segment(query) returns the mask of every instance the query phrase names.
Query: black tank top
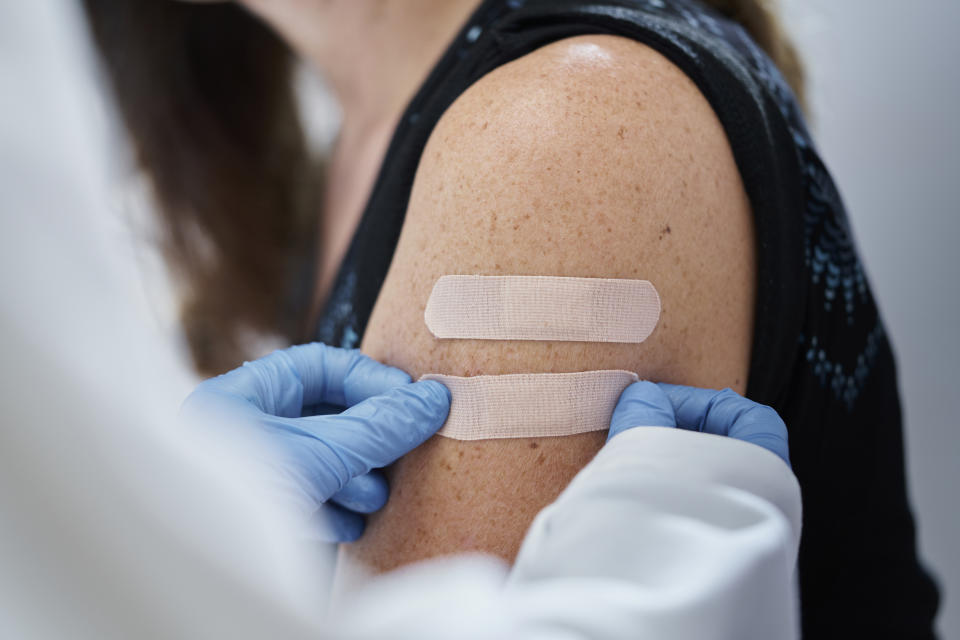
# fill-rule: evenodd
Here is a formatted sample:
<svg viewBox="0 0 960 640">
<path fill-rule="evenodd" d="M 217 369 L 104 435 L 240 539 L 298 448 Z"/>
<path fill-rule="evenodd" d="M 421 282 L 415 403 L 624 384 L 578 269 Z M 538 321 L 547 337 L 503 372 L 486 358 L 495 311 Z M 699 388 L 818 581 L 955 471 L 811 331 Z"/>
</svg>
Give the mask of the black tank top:
<svg viewBox="0 0 960 640">
<path fill-rule="evenodd" d="M 810 137 L 794 95 L 775 66 L 741 26 L 695 0 L 484 0 L 466 23 L 409 104 L 393 136 L 365 210 L 319 321 L 315 339 L 347 348 L 358 347 L 396 248 L 420 154 L 441 113 L 471 84 L 491 70 L 558 39 L 583 34 L 612 34 L 633 38 L 659 51 L 691 78 L 714 109 L 725 130 L 752 207 L 758 252 L 758 285 L 747 397 L 775 408 L 788 424 L 791 461 L 802 488 L 804 511 L 799 570 L 803 630 L 806 637 L 930 637 L 938 599 L 936 588 L 917 560 L 913 522 L 906 495 L 900 411 L 893 354 L 855 248 L 842 200 Z"/>
</svg>

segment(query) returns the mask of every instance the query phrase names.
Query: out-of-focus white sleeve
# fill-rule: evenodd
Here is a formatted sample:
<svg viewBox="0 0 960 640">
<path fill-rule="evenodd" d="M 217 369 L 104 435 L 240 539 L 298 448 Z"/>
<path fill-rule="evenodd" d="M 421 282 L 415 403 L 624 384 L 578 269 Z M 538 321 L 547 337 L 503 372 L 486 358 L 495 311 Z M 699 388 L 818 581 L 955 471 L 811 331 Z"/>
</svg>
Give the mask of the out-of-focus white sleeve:
<svg viewBox="0 0 960 640">
<path fill-rule="evenodd" d="M 541 511 L 531 527 L 511 572 L 500 562 L 483 556 L 425 563 L 380 578 L 354 596 L 339 614 L 336 631 L 350 637 L 466 637 L 571 638 L 770 639 L 798 637 L 797 594 L 795 571 L 801 516 L 800 492 L 795 476 L 778 457 L 758 446 L 728 438 L 670 428 L 647 427 L 628 430 L 612 439 L 551 506 Z"/>
<path fill-rule="evenodd" d="M 777 456 L 755 445 L 729 438 L 669 428 L 636 428 L 617 435 L 575 479 L 558 500 L 539 514 L 526 538 L 509 581 L 509 590 L 560 590 L 564 584 L 582 581 L 581 598 L 570 598 L 554 612 L 530 610 L 526 621 L 575 630 L 584 637 L 623 637 L 627 629 L 634 638 L 790 638 L 798 636 L 795 567 L 801 523 L 800 490 L 794 474 Z M 598 584 L 597 596 L 589 597 L 587 584 Z M 600 595 L 609 589 L 611 598 Z"/>
</svg>

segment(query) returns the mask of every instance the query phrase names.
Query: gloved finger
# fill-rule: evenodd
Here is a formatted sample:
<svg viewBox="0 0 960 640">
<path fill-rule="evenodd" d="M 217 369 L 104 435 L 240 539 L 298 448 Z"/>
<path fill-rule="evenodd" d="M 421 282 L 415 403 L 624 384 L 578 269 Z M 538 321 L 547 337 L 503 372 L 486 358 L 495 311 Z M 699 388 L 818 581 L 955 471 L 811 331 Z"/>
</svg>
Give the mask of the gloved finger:
<svg viewBox="0 0 960 640">
<path fill-rule="evenodd" d="M 658 383 L 659 387 L 666 393 L 674 409 L 678 428 L 728 436 L 729 429 L 735 420 L 742 405 L 724 400 L 742 397 L 729 389 L 719 390 Z"/>
<path fill-rule="evenodd" d="M 382 508 L 386 503 L 389 493 L 388 485 L 385 477 L 378 471 L 374 470 L 368 473 L 354 477 L 338 492 L 331 497 L 330 501 L 352 511 L 366 514 L 374 512 Z"/>
<path fill-rule="evenodd" d="M 740 411 L 728 434 L 732 437 L 756 444 L 774 453 L 790 465 L 787 427 L 783 420 L 775 410 L 768 406 L 753 402 L 741 397 L 736 396 L 751 405 Z"/>
<path fill-rule="evenodd" d="M 659 383 L 660 388 L 665 391 L 674 408 L 678 427 L 718 435 L 724 435 L 755 443 L 773 452 L 789 465 L 787 429 L 782 419 L 772 408 L 749 400 L 730 389 L 716 390 Z"/>
<path fill-rule="evenodd" d="M 410 383 L 410 376 L 401 370 L 379 363 L 358 351 L 335 348 L 321 343 L 310 343 L 276 351 L 264 357 L 248 362 L 241 367 L 202 383 L 206 390 L 233 396 L 269 415 L 291 418 L 299 417 L 304 414 L 304 407 L 328 403 L 341 407 L 348 406 L 396 386 Z"/>
<path fill-rule="evenodd" d="M 423 442 L 437 431 L 445 422 L 450 406 L 450 392 L 443 384 L 432 380 L 425 380 L 394 388 L 357 404 L 338 415 L 285 421 L 289 428 L 308 431 L 314 436 L 314 446 L 323 447 L 317 453 L 317 459 L 324 459 L 334 476 L 337 492 L 351 479 L 377 468 L 385 467 Z M 326 485 L 326 478 L 320 483 Z"/>
<path fill-rule="evenodd" d="M 612 415 L 610 429 L 608 435 L 608 440 L 624 430 L 639 426 L 652 426 L 675 427 L 676 421 L 672 405 L 666 394 L 655 384 L 649 381 L 640 381 L 631 384 L 622 392 Z"/>
<path fill-rule="evenodd" d="M 342 349 L 319 343 L 293 346 L 277 353 L 282 354 L 287 358 L 302 387 L 302 405 L 325 403 L 348 407 L 398 386 L 408 384 L 411 380 L 410 376 L 401 370 L 381 363 L 361 353 L 359 349 Z"/>
<path fill-rule="evenodd" d="M 321 506 L 315 514 L 311 522 L 311 537 L 318 541 L 331 543 L 352 542 L 360 538 L 366 525 L 364 516 L 334 504 L 327 503 Z"/>
</svg>

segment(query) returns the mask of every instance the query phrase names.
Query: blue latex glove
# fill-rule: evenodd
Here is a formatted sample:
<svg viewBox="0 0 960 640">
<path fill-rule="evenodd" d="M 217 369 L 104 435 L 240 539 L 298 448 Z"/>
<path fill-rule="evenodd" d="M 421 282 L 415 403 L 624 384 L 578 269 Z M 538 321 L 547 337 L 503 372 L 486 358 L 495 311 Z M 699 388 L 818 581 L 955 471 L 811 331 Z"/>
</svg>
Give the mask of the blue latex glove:
<svg viewBox="0 0 960 640">
<path fill-rule="evenodd" d="M 641 381 L 627 387 L 621 395 L 613 415 L 608 439 L 633 426 L 674 426 L 684 429 L 731 437 L 758 445 L 777 455 L 789 465 L 788 436 L 785 424 L 775 410 L 747 399 L 730 389 L 716 390 Z"/>
<path fill-rule="evenodd" d="M 612 415 L 610 427 L 607 440 L 624 431 L 635 427 L 644 426 L 677 427 L 676 419 L 673 407 L 665 392 L 656 384 L 649 381 L 641 380 L 630 385 L 622 392 Z"/>
<path fill-rule="evenodd" d="M 304 514 L 318 517 L 317 537 L 329 541 L 353 541 L 361 535 L 365 524 L 363 515 L 380 509 L 387 500 L 389 486 L 381 473 L 373 470 L 388 465 L 426 440 L 443 425 L 450 407 L 450 392 L 437 381 L 413 382 L 406 372 L 381 364 L 355 350 L 342 349 L 314 343 L 281 350 L 200 384 L 184 402 L 180 415 L 194 423 L 221 424 L 234 428 L 246 428 L 263 437 L 279 456 L 274 460 L 282 475 L 279 479 Z M 314 407 L 328 405 L 347 408 L 341 413 L 309 416 Z"/>
</svg>

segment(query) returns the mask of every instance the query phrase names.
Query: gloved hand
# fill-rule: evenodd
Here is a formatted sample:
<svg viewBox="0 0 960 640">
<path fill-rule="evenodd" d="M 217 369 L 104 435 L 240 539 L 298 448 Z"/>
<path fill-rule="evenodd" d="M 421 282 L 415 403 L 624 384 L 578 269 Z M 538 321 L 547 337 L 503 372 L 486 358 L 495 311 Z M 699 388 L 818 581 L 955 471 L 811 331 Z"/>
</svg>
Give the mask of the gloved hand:
<svg viewBox="0 0 960 640">
<path fill-rule="evenodd" d="M 684 429 L 731 437 L 758 445 L 777 455 L 789 465 L 788 436 L 785 424 L 775 410 L 747 399 L 730 389 L 716 390 L 661 383 L 655 384 L 648 381 L 640 381 L 629 386 L 623 391 L 613 414 L 608 439 L 625 430 L 637 426 L 674 426 Z"/>
<path fill-rule="evenodd" d="M 279 483 L 305 517 L 318 517 L 317 537 L 329 541 L 353 541 L 361 535 L 365 524 L 363 515 L 380 509 L 387 501 L 388 489 L 384 476 L 374 469 L 386 466 L 426 440 L 443 425 L 449 411 L 450 391 L 437 381 L 413 382 L 406 372 L 381 364 L 355 350 L 342 349 L 315 343 L 283 349 L 200 384 L 184 402 L 180 415 L 191 422 L 249 429 L 274 448 Z M 347 408 L 342 413 L 310 415 L 312 407 L 324 404 Z"/>
<path fill-rule="evenodd" d="M 607 440 L 626 430 L 640 426 L 676 427 L 677 423 L 673 407 L 669 399 L 656 383 L 642 380 L 631 384 L 622 392 L 612 415 L 610 427 Z"/>
</svg>

